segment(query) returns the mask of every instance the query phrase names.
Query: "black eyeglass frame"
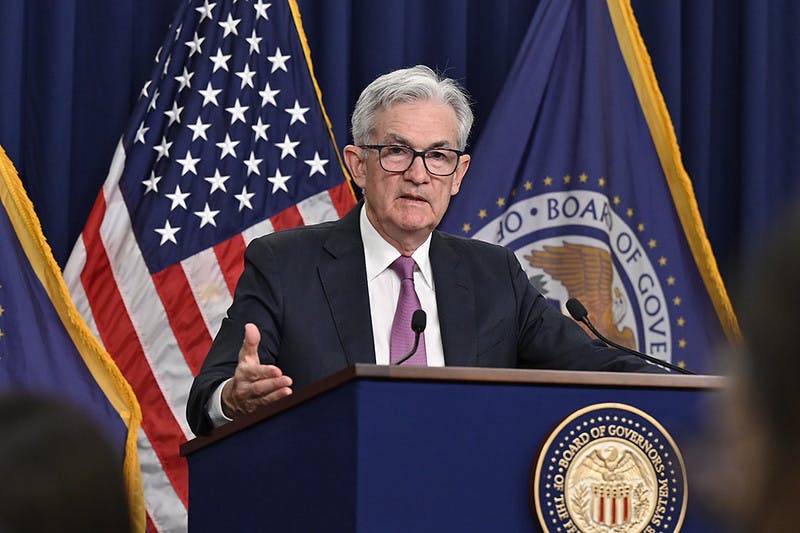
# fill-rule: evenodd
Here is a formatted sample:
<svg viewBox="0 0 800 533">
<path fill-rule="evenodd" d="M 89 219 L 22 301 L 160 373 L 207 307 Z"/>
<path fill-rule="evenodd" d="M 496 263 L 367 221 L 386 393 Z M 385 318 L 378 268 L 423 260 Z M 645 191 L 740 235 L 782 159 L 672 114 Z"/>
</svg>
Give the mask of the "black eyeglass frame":
<svg viewBox="0 0 800 533">
<path fill-rule="evenodd" d="M 412 166 L 417 157 L 421 157 L 425 170 L 432 175 L 442 177 L 450 176 L 456 172 L 461 156 L 466 155 L 465 151 L 448 148 L 434 148 L 426 150 L 418 151 L 406 145 L 392 144 L 380 145 L 382 144 L 369 144 L 365 145 L 358 145 L 359 148 L 366 149 L 373 149 L 377 150 L 378 154 L 379 163 L 386 172 L 400 173 L 405 172 Z M 413 155 L 407 167 L 402 170 L 391 170 L 384 168 L 381 156 L 381 150 L 390 147 L 395 147 L 405 149 L 411 152 Z M 455 153 L 457 157 L 452 171 L 446 174 L 442 174 L 431 171 L 428 166 L 426 161 L 425 154 L 431 152 L 437 152 L 445 151 Z"/>
</svg>

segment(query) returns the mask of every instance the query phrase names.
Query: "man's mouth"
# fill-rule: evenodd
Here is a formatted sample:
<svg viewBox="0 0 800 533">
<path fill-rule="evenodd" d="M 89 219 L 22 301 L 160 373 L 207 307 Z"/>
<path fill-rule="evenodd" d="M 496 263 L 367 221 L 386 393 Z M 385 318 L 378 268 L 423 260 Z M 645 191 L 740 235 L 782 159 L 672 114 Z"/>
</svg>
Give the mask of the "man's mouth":
<svg viewBox="0 0 800 533">
<path fill-rule="evenodd" d="M 427 202 L 426 198 L 423 197 L 423 196 L 411 194 L 405 194 L 400 196 L 400 199 L 417 202 Z"/>
</svg>

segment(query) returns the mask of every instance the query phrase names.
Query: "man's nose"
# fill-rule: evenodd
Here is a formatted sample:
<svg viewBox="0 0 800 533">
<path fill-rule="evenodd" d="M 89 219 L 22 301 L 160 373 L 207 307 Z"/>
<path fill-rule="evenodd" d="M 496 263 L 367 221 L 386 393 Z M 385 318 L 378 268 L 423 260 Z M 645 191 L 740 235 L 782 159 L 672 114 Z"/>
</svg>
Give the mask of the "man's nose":
<svg viewBox="0 0 800 533">
<path fill-rule="evenodd" d="M 430 177 L 424 165 L 424 160 L 422 155 L 416 154 L 411 165 L 405 173 L 406 178 L 416 183 L 424 183 L 430 180 Z"/>
</svg>

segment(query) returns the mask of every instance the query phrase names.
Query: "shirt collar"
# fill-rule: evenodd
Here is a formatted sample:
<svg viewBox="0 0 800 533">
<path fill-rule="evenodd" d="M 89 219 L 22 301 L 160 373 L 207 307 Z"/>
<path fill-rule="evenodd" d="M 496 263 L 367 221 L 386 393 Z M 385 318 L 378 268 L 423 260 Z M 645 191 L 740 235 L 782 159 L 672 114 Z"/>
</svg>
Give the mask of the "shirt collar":
<svg viewBox="0 0 800 533">
<path fill-rule="evenodd" d="M 360 229 L 364 248 L 367 280 L 371 281 L 388 268 L 400 255 L 398 251 L 380 235 L 366 215 L 366 204 L 361 208 L 360 219 Z M 412 257 L 415 261 L 422 275 L 424 282 L 433 289 L 433 282 L 432 271 L 429 254 L 431 235 L 429 235 L 425 241 L 413 252 Z"/>
</svg>

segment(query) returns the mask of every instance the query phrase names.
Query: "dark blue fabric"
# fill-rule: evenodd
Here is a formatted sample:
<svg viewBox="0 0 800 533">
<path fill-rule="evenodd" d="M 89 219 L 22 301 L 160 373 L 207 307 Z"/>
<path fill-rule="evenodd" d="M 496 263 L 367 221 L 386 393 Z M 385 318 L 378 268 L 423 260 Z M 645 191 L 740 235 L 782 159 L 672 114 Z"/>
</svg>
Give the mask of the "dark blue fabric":
<svg viewBox="0 0 800 533">
<path fill-rule="evenodd" d="M 106 433 L 117 450 L 124 451 L 127 434 L 127 427 L 87 367 L 66 326 L 33 268 L 31 261 L 42 263 L 46 260 L 41 256 L 29 259 L 22 246 L 4 205 L 0 204 L 0 306 L 0 391 L 25 390 L 54 397 L 71 403 L 86 412 Z M 11 197 L 5 200 L 13 205 Z M 9 188 L 4 185 L 3 192 Z"/>
<path fill-rule="evenodd" d="M 792 0 L 632 0 L 634 8 L 673 121 L 713 247 L 724 275 L 731 272 L 744 245 L 762 236 L 775 214 L 798 189 L 798 135 L 794 126 L 800 117 L 798 53 L 800 6 Z M 4 0 L 0 28 L 0 142 L 17 166 L 59 263 L 64 264 L 106 175 L 114 151 L 180 0 L 121 0 L 113 2 L 90 2 L 83 0 Z M 474 142 L 492 108 L 538 3 L 534 0 L 453 0 L 438 2 L 423 0 L 299 0 L 299 4 L 323 95 L 339 145 L 347 143 L 349 113 L 360 90 L 374 75 L 405 65 L 428 63 L 463 81 L 474 97 L 477 119 Z"/>
<path fill-rule="evenodd" d="M 42 224 L 43 230 L 52 247 L 56 260 L 63 266 L 83 226 L 108 171 L 115 147 L 125 129 L 138 95 L 152 68 L 155 53 L 163 40 L 177 5 L 176 1 L 144 0 L 113 2 L 7 0 L 3 4 L 3 13 L 0 17 L 0 142 L 17 168 Z"/>
</svg>

